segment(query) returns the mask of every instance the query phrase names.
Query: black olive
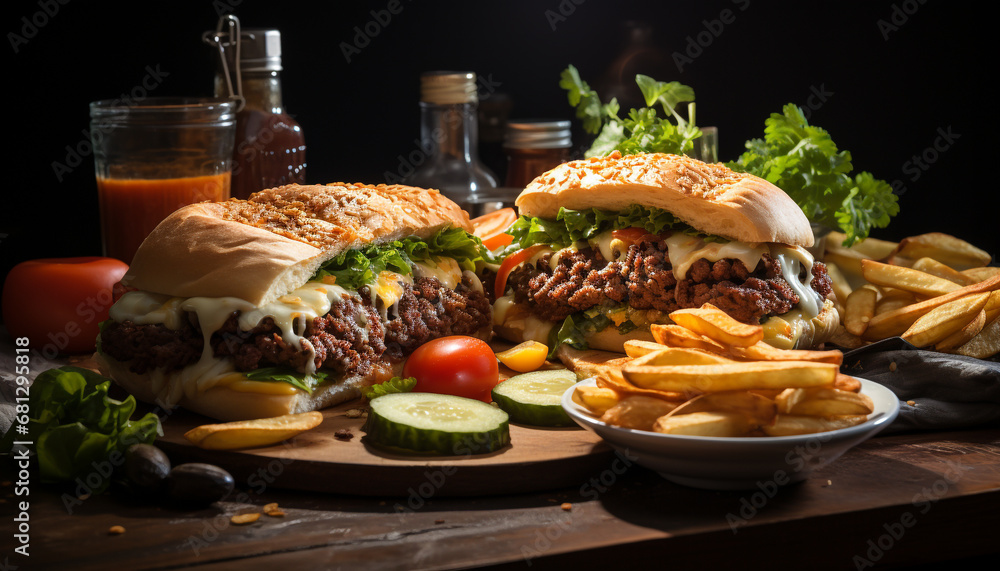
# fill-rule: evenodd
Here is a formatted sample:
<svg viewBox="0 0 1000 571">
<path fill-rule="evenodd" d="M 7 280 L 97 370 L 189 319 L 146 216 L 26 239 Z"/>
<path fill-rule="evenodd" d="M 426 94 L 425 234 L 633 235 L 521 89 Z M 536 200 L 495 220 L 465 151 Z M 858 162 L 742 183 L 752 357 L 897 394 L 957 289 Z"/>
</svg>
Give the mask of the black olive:
<svg viewBox="0 0 1000 571">
<path fill-rule="evenodd" d="M 126 450 L 124 467 L 128 485 L 130 489 L 139 494 L 154 494 L 161 491 L 171 469 L 171 464 L 165 453 L 155 446 L 148 444 L 134 444 Z"/>
<path fill-rule="evenodd" d="M 167 491 L 170 499 L 187 505 L 207 505 L 224 498 L 233 491 L 235 484 L 232 475 L 227 471 L 217 466 L 203 463 L 189 463 L 176 466 L 171 470 L 167 480 Z"/>
</svg>

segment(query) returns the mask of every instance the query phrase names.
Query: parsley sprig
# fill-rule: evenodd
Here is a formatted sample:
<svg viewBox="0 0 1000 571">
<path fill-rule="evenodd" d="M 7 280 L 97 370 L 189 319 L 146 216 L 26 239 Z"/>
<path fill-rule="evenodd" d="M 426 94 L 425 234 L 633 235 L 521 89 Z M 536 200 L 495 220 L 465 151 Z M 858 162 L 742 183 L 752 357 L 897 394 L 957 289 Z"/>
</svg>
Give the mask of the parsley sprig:
<svg viewBox="0 0 1000 571">
<path fill-rule="evenodd" d="M 843 246 L 848 246 L 867 237 L 872 227 L 885 228 L 899 209 L 898 199 L 887 182 L 877 179 L 867 171 L 854 174 L 851 154 L 845 150 L 839 150 L 827 131 L 820 127 L 809 124 L 801 109 L 792 103 L 783 107 L 783 113 L 773 113 L 765 122 L 765 134 L 763 139 L 753 139 L 746 142 L 746 150 L 737 160 L 726 165 L 735 170 L 747 172 L 765 179 L 784 190 L 800 207 L 811 222 L 832 228 L 839 228 L 846 236 Z"/>
<path fill-rule="evenodd" d="M 602 156 L 616 149 L 623 154 L 634 154 L 642 152 L 654 152 L 683 154 L 693 149 L 693 141 L 702 135 L 694 120 L 694 89 L 676 81 L 662 82 L 641 74 L 636 74 L 636 82 L 648 107 L 630 110 L 624 119 L 619 117 L 620 106 L 615 98 L 604 104 L 597 93 L 581 78 L 577 69 L 570 64 L 562 73 L 559 85 L 566 90 L 569 103 L 576 108 L 576 116 L 581 119 L 584 130 L 597 136 L 591 147 L 585 153 L 585 157 Z M 678 110 L 681 103 L 689 103 L 687 119 Z M 663 110 L 664 116 L 660 115 L 659 109 Z"/>
</svg>

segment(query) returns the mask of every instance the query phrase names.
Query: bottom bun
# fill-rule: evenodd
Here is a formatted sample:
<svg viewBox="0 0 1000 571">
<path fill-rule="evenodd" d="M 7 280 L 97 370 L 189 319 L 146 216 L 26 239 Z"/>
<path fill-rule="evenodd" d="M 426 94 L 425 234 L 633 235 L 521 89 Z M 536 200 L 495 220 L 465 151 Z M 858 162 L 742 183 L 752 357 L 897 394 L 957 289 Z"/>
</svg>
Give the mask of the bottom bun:
<svg viewBox="0 0 1000 571">
<path fill-rule="evenodd" d="M 826 300 L 819 314 L 812 318 L 806 318 L 797 310 L 768 319 L 764 324 L 765 335 L 764 341 L 773 346 L 784 349 L 807 349 L 817 347 L 833 337 L 840 323 L 840 316 L 832 301 Z M 494 331 L 502 338 L 515 343 L 533 340 L 548 344 L 549 340 L 548 334 L 556 324 L 551 322 L 544 322 L 531 316 L 530 309 L 522 304 L 516 304 L 506 310 L 502 323 L 494 323 Z M 589 349 L 625 353 L 624 345 L 627 340 L 654 341 L 653 336 L 648 329 L 638 328 L 624 334 L 620 333 L 617 328 L 611 326 L 590 335 L 586 338 Z M 668 319 L 663 324 L 673 323 Z"/>
<path fill-rule="evenodd" d="M 350 377 L 337 382 L 321 385 L 311 394 L 297 388 L 290 394 L 268 394 L 235 390 L 225 386 L 215 386 L 198 394 L 193 399 L 184 394 L 176 404 L 188 410 L 222 421 L 250 420 L 318 410 L 360 397 L 362 386 L 383 382 L 402 371 L 402 362 L 395 366 L 387 366 L 371 375 Z M 172 403 L 163 403 L 154 393 L 150 376 L 129 371 L 128 365 L 98 352 L 96 359 L 101 373 L 109 377 L 138 400 L 170 409 Z M 179 382 L 181 372 L 163 375 L 166 383 Z"/>
</svg>

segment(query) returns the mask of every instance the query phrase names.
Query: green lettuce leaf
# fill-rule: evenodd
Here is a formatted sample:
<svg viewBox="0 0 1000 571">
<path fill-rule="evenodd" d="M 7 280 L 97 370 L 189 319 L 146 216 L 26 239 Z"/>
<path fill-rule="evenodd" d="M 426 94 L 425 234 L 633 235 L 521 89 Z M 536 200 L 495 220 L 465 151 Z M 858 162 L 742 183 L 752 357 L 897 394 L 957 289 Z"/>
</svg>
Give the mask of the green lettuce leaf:
<svg viewBox="0 0 1000 571">
<path fill-rule="evenodd" d="M 344 252 L 323 264 L 312 279 L 317 280 L 333 275 L 336 284 L 348 289 L 356 289 L 375 282 L 380 273 L 387 270 L 406 275 L 412 274 L 412 264 L 442 257 L 455 258 L 463 269 L 474 270 L 478 261 L 494 261 L 492 253 L 484 247 L 480 239 L 457 227 L 445 227 L 426 240 L 412 237 Z"/>
<path fill-rule="evenodd" d="M 28 434 L 16 434 L 13 425 L 0 441 L 0 452 L 10 452 L 15 441 L 33 442 L 41 480 L 47 482 L 65 482 L 86 477 L 95 472 L 105 476 L 108 461 L 116 454 L 123 454 L 128 447 L 137 443 L 151 444 L 162 431 L 159 419 L 152 411 L 137 420 L 130 420 L 136 408 L 135 398 L 130 395 L 125 400 L 119 401 L 107 396 L 112 381 L 88 369 L 67 366 L 41 372 L 30 387 Z M 111 484 L 111 477 L 102 477 L 99 485 L 93 491 L 99 494 Z"/>
<path fill-rule="evenodd" d="M 417 379 L 413 377 L 395 377 L 385 382 L 361 388 L 362 394 L 369 401 L 382 395 L 397 393 L 411 392 L 416 385 Z"/>
<path fill-rule="evenodd" d="M 730 240 L 695 230 L 668 211 L 662 209 L 634 204 L 619 213 L 597 209 L 575 210 L 561 208 L 555 220 L 551 220 L 522 216 L 506 231 L 513 236 L 513 242 L 502 251 L 506 255 L 535 244 L 549 244 L 555 249 L 567 247 L 578 241 L 590 239 L 604 232 L 633 227 L 640 227 L 654 234 L 672 231 L 699 237 L 708 242 L 725 242 Z"/>
<path fill-rule="evenodd" d="M 302 373 L 288 367 L 266 367 L 253 370 L 244 375 L 250 380 L 264 382 L 282 382 L 287 383 L 310 394 L 311 394 L 318 385 L 325 381 L 328 375 L 326 372 L 319 370 L 312 374 Z"/>
</svg>

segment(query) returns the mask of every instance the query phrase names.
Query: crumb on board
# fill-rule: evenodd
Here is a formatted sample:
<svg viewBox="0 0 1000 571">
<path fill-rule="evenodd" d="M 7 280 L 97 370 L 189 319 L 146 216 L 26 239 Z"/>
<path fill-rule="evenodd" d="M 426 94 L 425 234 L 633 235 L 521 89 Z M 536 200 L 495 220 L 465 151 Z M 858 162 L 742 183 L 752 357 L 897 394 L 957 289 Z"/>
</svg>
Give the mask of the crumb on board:
<svg viewBox="0 0 1000 571">
<path fill-rule="evenodd" d="M 906 403 L 907 405 L 912 406 L 916 406 L 917 403 L 913 400 L 907 400 Z"/>
<path fill-rule="evenodd" d="M 572 510 L 572 504 L 568 502 L 565 502 L 561 504 L 561 509 L 565 511 L 569 511 Z"/>
<path fill-rule="evenodd" d="M 260 513 L 255 512 L 253 513 L 248 513 L 233 515 L 230 519 L 231 523 L 238 525 L 243 525 L 251 523 L 258 521 L 261 515 Z"/>
<path fill-rule="evenodd" d="M 334 436 L 336 439 L 346 441 L 351 440 L 355 435 L 348 429 L 339 429 L 335 431 Z"/>
<path fill-rule="evenodd" d="M 120 525 L 112 525 L 108 530 L 108 535 L 120 535 L 126 532 L 124 527 Z"/>
<path fill-rule="evenodd" d="M 893 362 L 890 362 L 889 367 L 890 372 L 895 372 L 897 369 L 897 365 L 895 361 L 891 361 Z"/>
</svg>

